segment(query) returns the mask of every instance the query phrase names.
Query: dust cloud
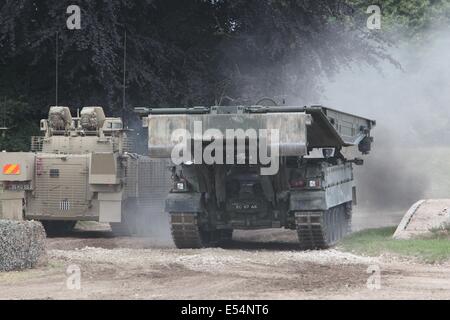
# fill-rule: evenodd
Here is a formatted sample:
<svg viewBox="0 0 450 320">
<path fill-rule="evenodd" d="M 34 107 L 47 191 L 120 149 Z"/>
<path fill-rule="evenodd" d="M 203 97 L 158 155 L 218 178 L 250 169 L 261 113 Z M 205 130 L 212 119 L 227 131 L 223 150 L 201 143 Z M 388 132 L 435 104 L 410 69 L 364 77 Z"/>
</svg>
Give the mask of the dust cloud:
<svg viewBox="0 0 450 320">
<path fill-rule="evenodd" d="M 450 29 L 430 31 L 428 36 L 418 44 L 406 43 L 391 51 L 391 55 L 402 65 L 401 69 L 387 62 L 380 65 L 378 70 L 372 67 L 355 64 L 325 83 L 321 102 L 325 105 L 371 118 L 377 120 L 377 125 L 373 133 L 375 141 L 371 155 L 365 158 L 365 166 L 355 169 L 359 192 L 360 206 L 372 210 L 405 210 L 416 201 L 426 197 L 442 198 L 450 196 L 449 175 L 450 169 L 450 48 Z"/>
<path fill-rule="evenodd" d="M 355 167 L 355 173 L 358 189 L 358 207 L 359 228 L 378 225 L 397 223 L 409 207 L 415 202 L 424 198 L 450 198 L 450 28 L 432 30 L 420 41 L 405 41 L 390 51 L 391 56 L 402 65 L 401 69 L 389 62 L 382 62 L 376 67 L 364 65 L 356 61 L 349 68 L 342 70 L 331 79 L 324 80 L 322 94 L 314 104 L 321 104 L 344 111 L 375 119 L 378 123 L 372 133 L 375 139 L 372 152 L 369 156 L 364 157 L 366 163 L 361 167 Z M 161 220 L 152 226 L 161 232 L 165 232 L 163 238 L 167 239 L 168 224 L 165 216 L 161 214 Z"/>
</svg>

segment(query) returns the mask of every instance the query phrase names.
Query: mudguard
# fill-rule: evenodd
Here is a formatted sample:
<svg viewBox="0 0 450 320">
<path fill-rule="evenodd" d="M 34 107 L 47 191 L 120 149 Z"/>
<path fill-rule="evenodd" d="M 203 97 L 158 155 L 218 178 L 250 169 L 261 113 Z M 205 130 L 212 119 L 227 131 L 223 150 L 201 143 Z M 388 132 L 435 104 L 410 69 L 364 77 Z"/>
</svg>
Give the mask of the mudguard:
<svg viewBox="0 0 450 320">
<path fill-rule="evenodd" d="M 291 211 L 305 211 L 326 210 L 328 209 L 326 199 L 325 191 L 305 191 L 301 192 L 291 192 L 290 198 L 289 209 Z"/>
<path fill-rule="evenodd" d="M 166 199 L 165 204 L 165 211 L 169 213 L 190 212 L 199 212 L 203 211 L 203 208 L 201 199 L 202 193 L 170 193 Z"/>
<path fill-rule="evenodd" d="M 347 202 L 352 202 L 353 196 L 353 180 L 345 183 L 341 183 L 327 188 L 324 190 L 313 191 L 291 192 L 290 199 L 290 211 L 323 211 Z"/>
</svg>

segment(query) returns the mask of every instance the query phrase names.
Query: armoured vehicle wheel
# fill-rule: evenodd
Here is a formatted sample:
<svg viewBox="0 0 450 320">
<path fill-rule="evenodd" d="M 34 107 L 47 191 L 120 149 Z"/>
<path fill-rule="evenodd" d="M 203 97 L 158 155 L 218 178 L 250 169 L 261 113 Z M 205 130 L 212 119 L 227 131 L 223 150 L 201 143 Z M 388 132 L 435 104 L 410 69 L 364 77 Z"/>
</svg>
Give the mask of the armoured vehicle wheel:
<svg viewBox="0 0 450 320">
<path fill-rule="evenodd" d="M 197 213 L 170 213 L 171 221 L 170 219 L 172 238 L 177 248 L 200 248 L 213 246 L 218 244 L 221 239 L 221 233 L 217 230 L 211 231 L 203 230 L 198 226 L 197 219 Z"/>
<path fill-rule="evenodd" d="M 46 221 L 41 221 L 48 237 L 53 237 L 62 236 L 66 235 L 72 231 L 75 226 L 77 222 L 78 221 L 68 221 L 48 220 L 44 220 Z"/>
<path fill-rule="evenodd" d="M 308 250 L 328 248 L 336 244 L 341 239 L 350 232 L 351 226 L 351 203 L 345 203 L 329 209 L 325 211 L 311 212 L 300 212 L 295 214 L 296 226 L 301 249 Z"/>
</svg>

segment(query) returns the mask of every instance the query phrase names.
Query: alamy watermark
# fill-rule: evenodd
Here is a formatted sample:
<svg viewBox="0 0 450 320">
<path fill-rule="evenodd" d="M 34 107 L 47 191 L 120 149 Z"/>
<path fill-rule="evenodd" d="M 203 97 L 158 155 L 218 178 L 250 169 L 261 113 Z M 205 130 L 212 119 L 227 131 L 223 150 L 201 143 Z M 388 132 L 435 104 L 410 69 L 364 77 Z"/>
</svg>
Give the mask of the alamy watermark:
<svg viewBox="0 0 450 320">
<path fill-rule="evenodd" d="M 66 25 L 69 30 L 81 30 L 81 8 L 77 5 L 69 5 L 66 10 L 66 14 L 70 15 L 66 21 Z M 382 19 L 381 9 L 379 5 L 371 5 L 367 7 L 366 13 L 370 15 L 367 20 L 366 26 L 370 30 L 381 30 L 381 17 Z"/>
<path fill-rule="evenodd" d="M 67 277 L 66 282 L 66 286 L 68 290 L 80 290 L 81 288 L 81 270 L 79 266 L 74 264 L 73 265 L 69 265 L 66 270 Z"/>
<path fill-rule="evenodd" d="M 366 13 L 370 15 L 367 20 L 367 28 L 370 30 L 380 30 L 381 28 L 381 19 L 382 17 L 381 12 L 381 8 L 377 5 L 371 5 L 367 8 Z"/>
<path fill-rule="evenodd" d="M 171 153 L 172 162 L 176 165 L 193 163 L 194 164 L 242 164 L 261 165 L 260 171 L 261 175 L 273 175 L 277 173 L 279 169 L 279 129 L 226 129 L 225 133 L 218 129 L 209 129 L 203 132 L 202 121 L 194 121 L 194 132 L 192 133 L 185 129 L 177 129 L 172 132 L 171 140 L 175 145 Z M 210 142 L 204 147 L 204 141 Z"/>
<path fill-rule="evenodd" d="M 367 268 L 366 272 L 371 275 L 370 276 L 367 280 L 366 285 L 369 290 L 380 290 L 381 288 L 381 269 L 379 265 L 371 265 Z"/>
<path fill-rule="evenodd" d="M 67 7 L 66 12 L 66 13 L 71 15 L 66 19 L 66 25 L 69 30 L 80 30 L 81 28 L 81 11 L 79 6 L 77 5 L 71 5 Z"/>
</svg>

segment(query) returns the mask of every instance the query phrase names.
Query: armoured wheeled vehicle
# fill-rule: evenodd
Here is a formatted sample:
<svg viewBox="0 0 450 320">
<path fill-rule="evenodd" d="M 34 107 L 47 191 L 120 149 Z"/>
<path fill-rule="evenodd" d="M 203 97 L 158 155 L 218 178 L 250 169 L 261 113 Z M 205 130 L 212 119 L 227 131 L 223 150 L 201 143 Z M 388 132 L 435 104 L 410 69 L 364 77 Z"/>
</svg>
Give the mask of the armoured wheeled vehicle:
<svg viewBox="0 0 450 320">
<path fill-rule="evenodd" d="M 344 149 L 351 148 L 362 154 L 369 153 L 373 139 L 369 133 L 375 125 L 375 121 L 322 106 L 223 106 L 180 108 L 135 108 L 136 112 L 142 115 L 144 126 L 148 128 L 149 157 L 171 159 L 173 187 L 166 199 L 165 209 L 170 215 L 173 240 L 178 248 L 199 248 L 230 240 L 234 229 L 246 229 L 285 228 L 297 230 L 300 247 L 304 249 L 326 248 L 333 245 L 351 230 L 352 206 L 356 201 L 356 191 L 352 165 L 364 163 L 360 158 L 347 159 L 343 154 Z"/>
<path fill-rule="evenodd" d="M 55 106 L 50 108 L 48 118 L 41 120 L 40 125 L 43 136 L 32 137 L 31 146 L 32 152 L 0 152 L 0 219 L 32 219 L 42 221 L 48 235 L 65 234 L 73 228 L 77 221 L 96 221 L 110 223 L 113 232 L 120 235 L 138 234 L 145 230 L 146 224 L 150 223 L 148 217 L 150 205 L 163 204 L 163 198 L 151 192 L 155 183 L 160 189 L 166 187 L 165 192 L 170 189 L 169 184 L 163 182 L 170 179 L 170 175 L 166 173 L 164 161 L 156 161 L 136 153 L 133 132 L 124 128 L 122 119 L 106 117 L 101 106 L 84 107 L 76 117 L 72 117 L 69 107 Z M 161 179 L 160 174 L 165 174 Z"/>
</svg>

